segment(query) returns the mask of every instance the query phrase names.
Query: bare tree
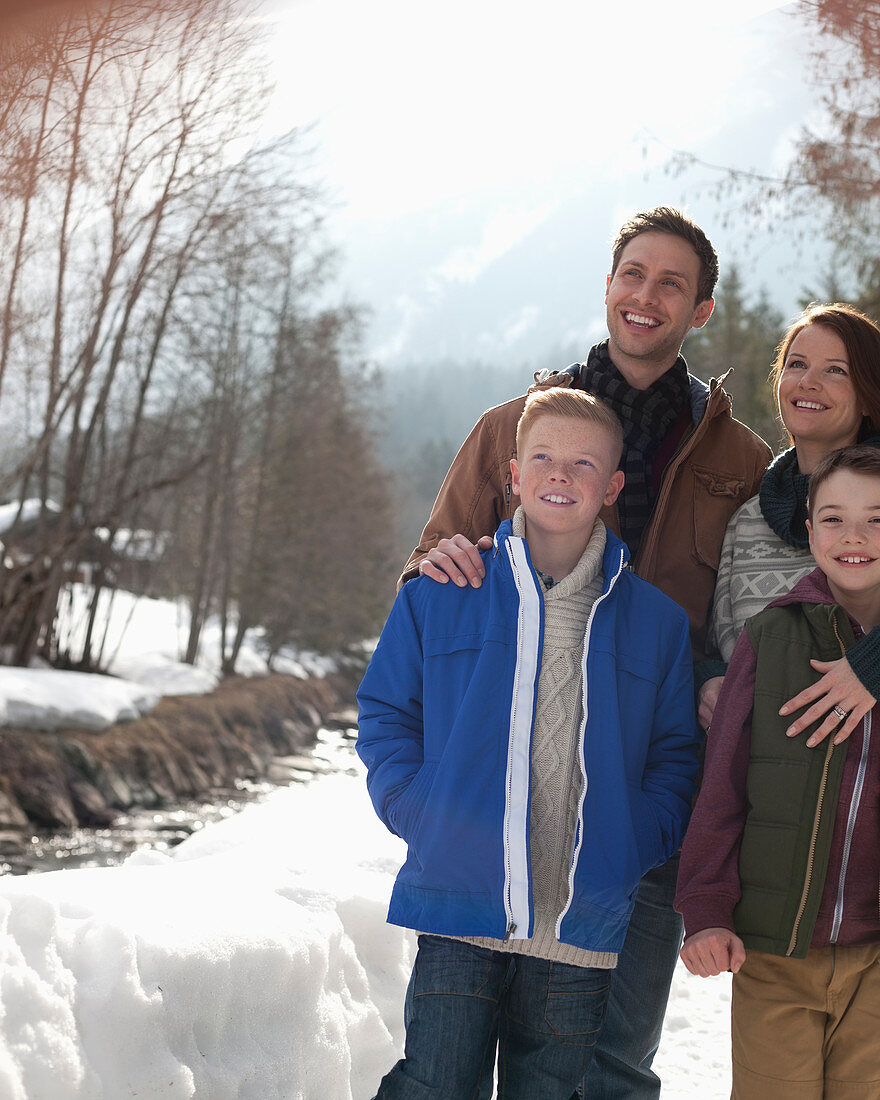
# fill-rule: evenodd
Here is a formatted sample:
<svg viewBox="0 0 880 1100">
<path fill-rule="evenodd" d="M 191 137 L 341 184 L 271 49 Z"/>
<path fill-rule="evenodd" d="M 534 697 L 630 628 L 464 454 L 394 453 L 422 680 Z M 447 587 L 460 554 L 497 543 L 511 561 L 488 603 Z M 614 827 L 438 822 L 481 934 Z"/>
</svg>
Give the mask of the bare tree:
<svg viewBox="0 0 880 1100">
<path fill-rule="evenodd" d="M 749 216 L 767 232 L 783 221 L 788 233 L 802 216 L 809 215 L 814 236 L 816 215 L 821 218 L 827 238 L 836 246 L 838 271 L 853 274 L 861 286 L 880 281 L 880 125 L 880 0 L 798 0 L 788 15 L 813 31 L 805 68 L 817 94 L 820 110 L 813 120 L 800 129 L 788 167 L 778 176 L 721 165 L 709 165 L 691 151 L 677 151 L 669 168 L 677 173 L 698 165 L 719 173 L 715 193 L 726 205 L 731 218 Z"/>
<path fill-rule="evenodd" d="M 0 190 L 6 213 L 0 228 L 0 394 L 8 418 L 12 402 L 31 431 L 1 489 L 21 500 L 35 496 L 42 504 L 25 563 L 0 575 L 0 640 L 24 661 L 40 646 L 51 655 L 51 625 L 59 589 L 95 527 L 123 525 L 145 497 L 183 479 L 209 457 L 190 448 L 156 448 L 160 438 L 180 438 L 188 411 L 188 364 L 180 350 L 181 305 L 221 227 L 258 208 L 281 215 L 310 206 L 312 195 L 291 172 L 291 141 L 247 154 L 268 90 L 247 0 L 109 0 L 59 14 L 45 25 L 26 24 L 6 48 L 0 115 Z M 165 422 L 164 433 L 144 430 L 157 419 Z"/>
</svg>

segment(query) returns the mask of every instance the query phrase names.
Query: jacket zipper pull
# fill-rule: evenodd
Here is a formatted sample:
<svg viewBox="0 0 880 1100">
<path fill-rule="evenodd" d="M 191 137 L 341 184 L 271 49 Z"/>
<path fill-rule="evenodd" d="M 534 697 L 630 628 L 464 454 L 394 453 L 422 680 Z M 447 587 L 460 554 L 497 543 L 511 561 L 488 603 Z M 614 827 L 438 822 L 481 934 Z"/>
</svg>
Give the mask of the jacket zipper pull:
<svg viewBox="0 0 880 1100">
<path fill-rule="evenodd" d="M 505 486 L 505 505 L 508 506 L 510 505 L 511 497 L 511 484 L 507 483 Z"/>
<path fill-rule="evenodd" d="M 502 942 L 508 942 L 513 933 L 516 931 L 516 925 L 514 922 L 510 922 L 507 927 L 507 929 Z"/>
</svg>

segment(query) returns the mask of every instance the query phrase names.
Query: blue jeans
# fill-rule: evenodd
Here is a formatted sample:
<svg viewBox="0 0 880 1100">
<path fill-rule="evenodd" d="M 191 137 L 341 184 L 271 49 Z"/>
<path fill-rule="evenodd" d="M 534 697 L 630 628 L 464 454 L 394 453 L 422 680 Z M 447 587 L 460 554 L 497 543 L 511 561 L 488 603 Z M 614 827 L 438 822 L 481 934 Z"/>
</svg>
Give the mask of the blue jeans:
<svg viewBox="0 0 880 1100">
<path fill-rule="evenodd" d="M 376 1100 L 476 1100 L 487 1072 L 490 1076 L 498 1046 L 498 1100 L 568 1100 L 588 1067 L 606 1006 L 610 972 L 486 949 L 450 939 L 424 935 L 420 938 L 411 985 L 404 1057 L 381 1081 Z"/>
<path fill-rule="evenodd" d="M 606 1015 L 592 1063 L 577 1094 L 591 1100 L 656 1100 L 660 1095 L 660 1079 L 650 1068 L 658 1047 L 671 983 L 682 939 L 682 919 L 672 908 L 680 859 L 677 853 L 671 860 L 645 875 L 640 884 L 625 943 L 612 977 Z"/>
</svg>

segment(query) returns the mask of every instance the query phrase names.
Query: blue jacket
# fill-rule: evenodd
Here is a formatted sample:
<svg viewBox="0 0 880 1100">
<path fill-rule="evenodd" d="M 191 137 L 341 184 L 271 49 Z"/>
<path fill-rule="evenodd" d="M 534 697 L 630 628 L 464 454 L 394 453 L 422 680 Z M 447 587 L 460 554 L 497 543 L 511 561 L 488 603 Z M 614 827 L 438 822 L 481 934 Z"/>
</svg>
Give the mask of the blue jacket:
<svg viewBox="0 0 880 1100">
<path fill-rule="evenodd" d="M 543 633 L 543 595 L 524 540 L 513 536 L 509 520 L 496 533 L 494 549 L 483 553 L 486 577 L 477 591 L 422 578 L 406 583 L 398 595 L 360 688 L 358 754 L 366 765 L 368 789 L 376 811 L 388 828 L 407 842 L 409 852 L 392 891 L 388 922 L 435 934 L 525 938 L 533 932 L 529 842 L 530 755 Z M 586 627 L 579 759 L 583 777 L 567 904 L 556 923 L 560 941 L 596 951 L 618 952 L 622 946 L 636 889 L 643 874 L 678 850 L 689 815 L 699 763 L 687 614 L 678 605 L 624 567 L 629 551 L 609 530 L 603 566 L 606 581 Z"/>
</svg>

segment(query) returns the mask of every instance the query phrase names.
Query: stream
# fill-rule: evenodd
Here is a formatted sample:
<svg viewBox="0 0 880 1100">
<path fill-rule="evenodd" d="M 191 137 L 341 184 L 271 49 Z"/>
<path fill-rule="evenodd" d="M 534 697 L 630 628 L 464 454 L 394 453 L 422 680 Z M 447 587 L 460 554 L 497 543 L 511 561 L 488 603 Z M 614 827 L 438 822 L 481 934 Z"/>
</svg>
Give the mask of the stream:
<svg viewBox="0 0 880 1100">
<path fill-rule="evenodd" d="M 236 814 L 251 804 L 260 802 L 282 787 L 309 782 L 319 775 L 335 772 L 355 772 L 354 732 L 322 729 L 317 732 L 315 743 L 298 757 L 280 758 L 270 770 L 270 778 L 258 781 L 238 780 L 232 789 L 214 789 L 203 797 L 166 808 L 133 809 L 119 817 L 111 827 L 81 828 L 59 832 L 35 832 L 29 835 L 11 831 L 0 833 L 0 874 L 24 874 L 68 868 L 117 866 L 134 851 L 145 849 L 168 851 L 202 828 Z"/>
</svg>

